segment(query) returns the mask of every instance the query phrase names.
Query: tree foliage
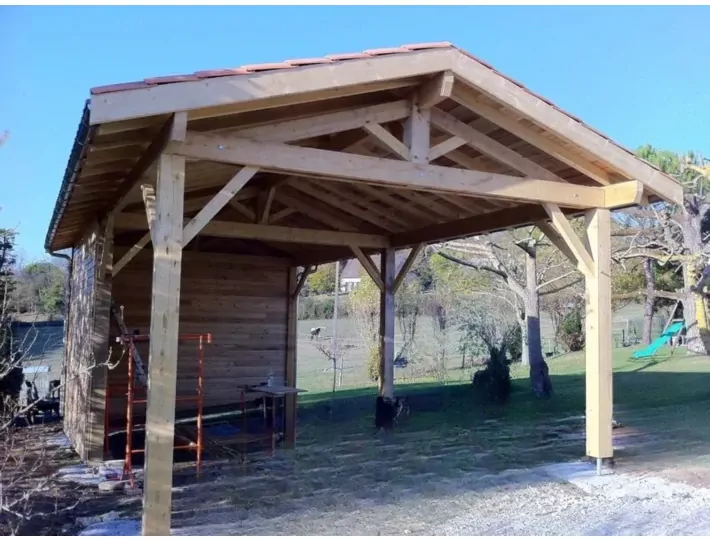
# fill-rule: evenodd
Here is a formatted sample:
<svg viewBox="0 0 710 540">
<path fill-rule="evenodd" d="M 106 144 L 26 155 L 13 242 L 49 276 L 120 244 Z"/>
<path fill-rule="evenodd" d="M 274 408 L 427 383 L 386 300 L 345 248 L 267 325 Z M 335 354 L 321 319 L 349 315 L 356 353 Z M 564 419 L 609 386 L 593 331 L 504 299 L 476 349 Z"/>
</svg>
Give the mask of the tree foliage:
<svg viewBox="0 0 710 540">
<path fill-rule="evenodd" d="M 28 264 L 19 269 L 15 277 L 15 285 L 13 295 L 13 301 L 18 312 L 23 313 L 31 312 L 45 315 L 51 318 L 59 316 L 64 312 L 66 277 L 66 272 L 56 264 L 46 261 L 41 261 Z"/>
<path fill-rule="evenodd" d="M 331 264 L 320 265 L 316 271 L 309 276 L 308 280 L 309 294 L 319 295 L 324 294 L 331 294 L 334 292 L 335 284 L 335 263 L 329 263 Z"/>
</svg>

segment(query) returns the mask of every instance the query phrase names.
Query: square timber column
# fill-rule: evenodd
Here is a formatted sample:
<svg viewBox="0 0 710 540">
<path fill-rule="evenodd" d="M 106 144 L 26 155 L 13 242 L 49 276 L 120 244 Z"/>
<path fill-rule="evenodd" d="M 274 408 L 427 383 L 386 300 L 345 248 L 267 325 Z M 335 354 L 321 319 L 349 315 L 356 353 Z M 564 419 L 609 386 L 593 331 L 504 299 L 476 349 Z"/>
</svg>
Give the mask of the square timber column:
<svg viewBox="0 0 710 540">
<path fill-rule="evenodd" d="M 179 323 L 180 289 L 182 253 L 184 188 L 185 178 L 185 157 L 163 153 L 158 159 L 158 168 L 156 192 L 156 216 L 151 234 L 153 245 L 153 269 L 146 424 L 145 463 L 142 535 L 169 535 L 171 519 L 171 496 L 173 469 L 173 452 Z"/>
<path fill-rule="evenodd" d="M 380 296 L 380 364 L 379 391 L 380 395 L 389 398 L 394 398 L 394 353 L 395 315 L 395 294 L 394 290 L 395 274 L 395 249 L 388 248 L 381 251 L 381 278 L 384 286 Z"/>
<path fill-rule="evenodd" d="M 597 209 L 586 212 L 586 236 L 589 252 L 594 262 L 594 271 L 586 277 L 586 452 L 589 457 L 597 458 L 598 467 L 601 465 L 601 459 L 613 457 L 612 426 L 613 398 L 612 346 L 611 324 L 612 320 L 611 297 L 611 258 L 610 211 L 606 209 Z"/>
</svg>

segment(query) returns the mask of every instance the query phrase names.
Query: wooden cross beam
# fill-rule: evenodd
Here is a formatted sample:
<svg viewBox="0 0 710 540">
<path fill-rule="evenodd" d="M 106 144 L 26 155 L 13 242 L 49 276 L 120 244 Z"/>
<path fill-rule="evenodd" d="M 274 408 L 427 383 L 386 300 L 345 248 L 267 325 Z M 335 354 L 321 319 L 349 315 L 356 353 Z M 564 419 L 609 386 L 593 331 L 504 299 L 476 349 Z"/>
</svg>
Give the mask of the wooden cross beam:
<svg viewBox="0 0 710 540">
<path fill-rule="evenodd" d="M 538 179 L 523 179 L 519 177 L 380 158 L 274 143 L 261 143 L 239 138 L 189 133 L 186 142 L 178 152 L 191 158 L 246 165 L 279 172 L 286 172 L 315 177 L 326 177 L 339 181 L 394 185 L 437 192 L 449 192 L 482 197 L 544 203 L 548 202 L 562 206 L 584 208 L 605 206 L 604 188 L 565 184 Z M 625 202 L 617 199 L 615 203 Z"/>
<path fill-rule="evenodd" d="M 351 232 L 320 230 L 236 222 L 226 221 L 211 221 L 202 227 L 202 235 L 226 238 L 236 238 L 276 242 L 321 245 L 342 246 L 354 245 L 369 248 L 381 248 L 390 246 L 387 236 Z M 120 229 L 137 230 L 146 230 L 145 220 L 138 214 L 122 214 L 116 217 L 115 226 Z"/>
</svg>

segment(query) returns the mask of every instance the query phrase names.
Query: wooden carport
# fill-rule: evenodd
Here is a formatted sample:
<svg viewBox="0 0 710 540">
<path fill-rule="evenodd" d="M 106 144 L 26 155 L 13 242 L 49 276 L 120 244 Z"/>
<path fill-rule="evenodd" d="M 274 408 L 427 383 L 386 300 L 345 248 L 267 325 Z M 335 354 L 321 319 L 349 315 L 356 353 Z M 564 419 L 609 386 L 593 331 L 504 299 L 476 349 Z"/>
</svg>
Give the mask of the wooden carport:
<svg viewBox="0 0 710 540">
<path fill-rule="evenodd" d="M 585 275 L 587 285 L 587 455 L 597 458 L 612 457 L 612 400 L 610 254 L 610 211 L 659 198 L 681 204 L 682 187 L 657 169 L 481 61 L 447 43 L 416 45 L 161 78 L 92 89 L 45 243 L 50 252 L 74 246 L 76 253 L 96 254 L 94 293 L 86 306 L 73 302 L 69 319 L 91 329 L 94 359 L 108 347 L 108 308 L 112 283 L 152 249 L 149 370 L 143 534 L 169 534 L 170 526 L 172 458 L 179 328 L 181 321 L 181 282 L 184 289 L 183 254 L 197 262 L 211 253 L 283 261 L 288 284 L 283 295 L 287 313 L 283 364 L 286 381 L 296 383 L 296 297 L 310 266 L 356 256 L 381 290 L 381 393 L 393 396 L 394 293 L 409 265 L 395 276 L 394 255 L 396 249 L 413 248 L 409 263 L 423 245 L 536 222 Z M 97 374 L 89 385 L 88 455 L 100 436 L 102 376 Z M 570 215 L 586 215 L 586 237 L 578 237 L 567 220 Z M 295 408 L 292 400 L 287 411 L 292 439 Z M 379 270 L 369 256 L 381 254 Z"/>
</svg>

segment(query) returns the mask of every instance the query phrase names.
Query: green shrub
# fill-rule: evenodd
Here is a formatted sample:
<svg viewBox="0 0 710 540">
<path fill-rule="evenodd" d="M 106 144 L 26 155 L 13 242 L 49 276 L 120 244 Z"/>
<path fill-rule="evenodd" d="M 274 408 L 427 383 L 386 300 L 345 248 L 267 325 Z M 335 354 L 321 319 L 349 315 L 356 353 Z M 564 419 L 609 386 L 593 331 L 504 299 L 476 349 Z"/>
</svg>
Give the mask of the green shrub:
<svg viewBox="0 0 710 540">
<path fill-rule="evenodd" d="M 511 380 L 510 371 L 506 356 L 506 348 L 504 344 L 500 349 L 492 347 L 489 352 L 490 355 L 485 368 L 476 372 L 472 380 L 472 384 L 477 394 L 484 399 L 489 402 L 497 404 L 502 404 L 507 402 L 510 396 L 511 388 Z"/>
<path fill-rule="evenodd" d="M 585 345 L 585 335 L 584 322 L 581 309 L 576 309 L 564 317 L 560 325 L 559 332 L 559 339 L 567 348 L 571 352 L 575 352 L 584 349 Z"/>
<path fill-rule="evenodd" d="M 334 311 L 334 296 L 305 296 L 299 298 L 298 315 L 298 320 L 315 320 L 332 319 Z M 349 301 L 346 295 L 339 296 L 338 317 L 341 318 L 347 317 L 349 313 Z"/>
</svg>

